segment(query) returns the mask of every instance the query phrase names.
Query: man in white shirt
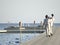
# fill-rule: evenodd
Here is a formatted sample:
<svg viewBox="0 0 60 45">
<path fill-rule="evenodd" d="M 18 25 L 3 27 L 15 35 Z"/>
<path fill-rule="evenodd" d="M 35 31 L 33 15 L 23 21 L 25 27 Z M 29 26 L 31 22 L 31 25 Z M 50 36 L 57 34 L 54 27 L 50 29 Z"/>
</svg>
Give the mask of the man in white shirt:
<svg viewBox="0 0 60 45">
<path fill-rule="evenodd" d="M 55 18 L 54 19 L 54 14 L 51 14 L 52 18 L 51 16 L 50 22 L 51 20 L 50 25 L 50 31 L 51 37 L 53 34 L 52 29 L 53 31 L 53 25 Z"/>
</svg>

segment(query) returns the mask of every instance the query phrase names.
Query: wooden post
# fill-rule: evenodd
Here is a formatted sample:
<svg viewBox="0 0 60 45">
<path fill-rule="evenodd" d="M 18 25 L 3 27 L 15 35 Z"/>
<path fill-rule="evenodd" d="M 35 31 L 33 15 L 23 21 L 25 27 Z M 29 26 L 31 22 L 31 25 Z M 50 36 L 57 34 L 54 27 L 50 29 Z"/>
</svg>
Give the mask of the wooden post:
<svg viewBox="0 0 60 45">
<path fill-rule="evenodd" d="M 20 43 L 23 43 L 21 42 L 22 40 L 21 41 L 22 36 L 21 33 L 21 29 L 20 29 L 22 26 L 21 20 L 19 23 L 20 35 Z"/>
<path fill-rule="evenodd" d="M 36 23 L 34 19 L 34 23 L 33 26 L 35 32 L 35 23 Z"/>
<path fill-rule="evenodd" d="M 35 25 L 35 21 L 34 19 L 34 23 Z"/>
<path fill-rule="evenodd" d="M 21 20 L 19 23 L 19 26 L 21 29 L 22 25 Z"/>
</svg>

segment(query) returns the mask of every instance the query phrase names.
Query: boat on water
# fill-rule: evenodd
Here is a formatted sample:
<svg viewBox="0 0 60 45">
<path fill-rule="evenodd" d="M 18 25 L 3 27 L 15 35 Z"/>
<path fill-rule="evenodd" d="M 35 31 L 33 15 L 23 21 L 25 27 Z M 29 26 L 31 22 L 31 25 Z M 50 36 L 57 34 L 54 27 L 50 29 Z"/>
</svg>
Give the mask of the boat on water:
<svg viewBox="0 0 60 45">
<path fill-rule="evenodd" d="M 23 27 L 19 28 L 21 27 L 10 26 L 6 28 L 3 29 L 6 30 L 15 30 L 26 29 Z"/>
<path fill-rule="evenodd" d="M 3 29 L 6 30 L 21 30 L 32 29 L 44 29 L 44 28 L 39 26 L 35 27 L 26 27 L 24 26 L 20 28 L 21 27 L 10 26 L 6 28 Z"/>
</svg>

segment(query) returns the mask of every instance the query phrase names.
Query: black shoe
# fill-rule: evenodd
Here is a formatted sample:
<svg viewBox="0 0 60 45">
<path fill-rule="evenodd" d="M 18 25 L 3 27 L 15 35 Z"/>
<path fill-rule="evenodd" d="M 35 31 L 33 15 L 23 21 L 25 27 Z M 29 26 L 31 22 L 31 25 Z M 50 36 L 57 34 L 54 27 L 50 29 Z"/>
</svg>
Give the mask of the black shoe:
<svg viewBox="0 0 60 45">
<path fill-rule="evenodd" d="M 53 36 L 53 34 L 50 35 Z"/>
<path fill-rule="evenodd" d="M 48 35 L 49 37 L 51 36 L 49 35 Z"/>
</svg>

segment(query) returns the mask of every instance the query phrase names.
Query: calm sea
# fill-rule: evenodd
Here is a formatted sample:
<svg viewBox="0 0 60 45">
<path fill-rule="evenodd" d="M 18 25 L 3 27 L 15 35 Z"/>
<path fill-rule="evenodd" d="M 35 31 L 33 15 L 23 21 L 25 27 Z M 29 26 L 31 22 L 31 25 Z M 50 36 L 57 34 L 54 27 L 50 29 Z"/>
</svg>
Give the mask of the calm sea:
<svg viewBox="0 0 60 45">
<path fill-rule="evenodd" d="M 3 29 L 8 27 L 11 26 L 18 27 L 20 25 L 17 23 L 0 23 L 0 29 L 2 29 L 3 31 Z M 26 25 L 31 26 L 35 25 L 32 23 L 24 23 L 23 26 L 28 26 Z M 60 26 L 60 23 L 54 23 L 54 26 Z M 35 26 L 37 26 L 41 24 L 37 23 L 36 22 Z"/>
<path fill-rule="evenodd" d="M 20 45 L 20 44 L 25 42 L 41 34 L 38 33 L 34 33 L 30 34 L 32 33 L 26 34 L 14 33 L 0 33 L 0 45 Z M 0 30 L 4 30 L 2 29 L 6 28 L 10 26 L 13 26 L 18 27 L 19 26 L 18 23 L 0 23 Z M 55 23 L 54 26 L 60 26 L 60 23 Z M 22 25 L 27 26 L 27 24 L 25 23 Z M 33 24 L 30 23 L 30 25 L 34 26 L 33 25 Z M 36 26 L 38 25 L 40 24 L 36 24 Z"/>
</svg>

